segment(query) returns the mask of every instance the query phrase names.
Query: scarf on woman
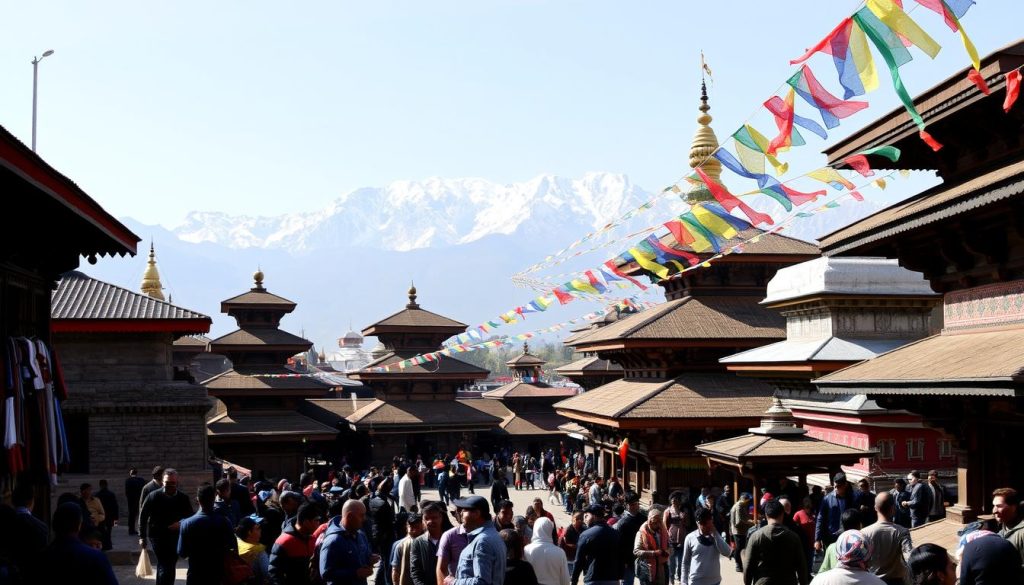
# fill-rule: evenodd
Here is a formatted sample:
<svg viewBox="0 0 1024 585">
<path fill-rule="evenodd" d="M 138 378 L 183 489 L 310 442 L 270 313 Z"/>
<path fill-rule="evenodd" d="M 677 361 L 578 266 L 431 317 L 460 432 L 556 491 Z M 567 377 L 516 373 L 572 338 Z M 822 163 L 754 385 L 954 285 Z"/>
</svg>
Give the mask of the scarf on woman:
<svg viewBox="0 0 1024 585">
<path fill-rule="evenodd" d="M 647 562 L 650 572 L 651 582 L 657 582 L 659 574 L 659 570 L 663 570 L 664 565 L 667 561 L 668 557 L 668 533 L 663 525 L 657 534 L 651 531 L 649 523 L 644 523 L 639 533 L 641 538 L 642 548 L 646 551 L 663 551 L 666 553 L 663 557 L 644 558 L 643 560 Z"/>
</svg>

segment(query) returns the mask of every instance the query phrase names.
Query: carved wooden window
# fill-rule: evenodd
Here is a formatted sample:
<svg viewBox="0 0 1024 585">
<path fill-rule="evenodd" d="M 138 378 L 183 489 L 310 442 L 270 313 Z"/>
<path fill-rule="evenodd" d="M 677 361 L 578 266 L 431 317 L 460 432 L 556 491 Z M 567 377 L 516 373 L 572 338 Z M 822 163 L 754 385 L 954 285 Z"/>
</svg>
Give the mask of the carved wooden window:
<svg viewBox="0 0 1024 585">
<path fill-rule="evenodd" d="M 940 458 L 953 458 L 953 449 L 952 440 L 948 439 L 938 439 L 939 455 Z"/>
<path fill-rule="evenodd" d="M 881 460 L 894 460 L 894 453 L 895 441 L 882 439 L 877 442 L 877 447 L 878 453 L 877 457 Z"/>
<path fill-rule="evenodd" d="M 906 441 L 907 449 L 907 460 L 924 460 L 924 451 L 925 441 L 922 439 L 909 439 Z"/>
</svg>

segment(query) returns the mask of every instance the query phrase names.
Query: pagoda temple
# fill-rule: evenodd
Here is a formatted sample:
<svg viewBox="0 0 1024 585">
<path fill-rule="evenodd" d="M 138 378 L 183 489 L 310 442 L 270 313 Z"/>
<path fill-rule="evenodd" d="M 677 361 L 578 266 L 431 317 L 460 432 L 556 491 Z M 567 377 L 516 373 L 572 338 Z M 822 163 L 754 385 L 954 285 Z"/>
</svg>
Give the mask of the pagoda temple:
<svg viewBox="0 0 1024 585">
<path fill-rule="evenodd" d="M 373 390 L 374 400 L 345 417 L 353 430 L 367 433 L 370 443 L 366 462 L 380 463 L 400 454 L 429 457 L 436 453 L 455 453 L 462 448 L 473 449 L 478 433 L 491 431 L 499 426 L 508 410 L 498 401 L 475 399 L 457 399 L 457 390 L 489 376 L 487 370 L 446 355 L 439 355 L 436 360 L 401 368 L 397 364 L 409 358 L 439 350 L 445 340 L 466 330 L 467 325 L 424 309 L 417 303 L 417 291 L 414 285 L 409 290 L 405 308 L 365 328 L 361 335 L 378 337 L 387 352 L 350 376 Z"/>
<path fill-rule="evenodd" d="M 570 379 L 585 390 L 593 389 L 615 380 L 622 378 L 623 372 L 621 365 L 599 358 L 595 352 L 583 352 L 576 349 L 575 354 L 579 354 L 579 359 L 555 369 L 555 373 Z M 617 311 L 607 314 L 581 327 L 571 330 L 571 334 L 564 339 L 563 343 L 568 346 L 573 346 L 573 341 L 592 331 L 616 321 L 620 318 L 621 314 Z"/>
<path fill-rule="evenodd" d="M 969 80 L 967 67 L 915 98 L 915 106 L 928 125 L 928 132 L 945 146 L 936 153 L 919 141 L 915 124 L 904 109 L 894 110 L 826 151 L 830 164 L 839 164 L 849 155 L 877 145 L 895 145 L 904 153 L 896 163 L 868 158 L 873 167 L 896 169 L 935 169 L 943 183 L 822 238 L 822 248 L 829 257 L 874 255 L 896 258 L 902 266 L 922 272 L 934 290 L 942 294 L 943 326 L 941 332 L 820 378 L 813 382 L 824 395 L 865 394 L 887 407 L 904 409 L 920 414 L 928 425 L 947 431 L 955 439 L 954 452 L 957 458 L 957 503 L 948 510 L 947 521 L 927 524 L 912 531 L 913 543 L 931 542 L 956 547 L 958 525 L 990 509 L 992 490 L 1001 487 L 1024 488 L 1024 472 L 1016 446 L 1024 415 L 1024 208 L 1024 103 L 1004 110 L 1008 74 L 1024 65 L 1024 41 L 1018 41 L 981 59 L 980 74 L 991 91 L 987 96 Z"/>
<path fill-rule="evenodd" d="M 264 274 L 258 270 L 254 275 L 255 284 L 249 291 L 221 302 L 221 311 L 236 319 L 238 329 L 209 342 L 209 352 L 227 357 L 233 365 L 230 369 L 203 382 L 210 395 L 218 399 L 222 405 L 207 423 L 210 449 L 217 457 L 253 470 L 257 476 L 296 478 L 313 461 L 320 461 L 333 445 L 337 430 L 301 414 L 305 399 L 327 398 L 332 387 L 308 375 L 297 373 L 286 366 L 288 358 L 313 346 L 311 341 L 279 329 L 280 320 L 295 309 L 296 303 L 271 293 L 263 286 Z"/>
<path fill-rule="evenodd" d="M 623 367 L 623 378 L 555 404 L 556 411 L 586 429 L 587 433 L 569 431 L 570 436 L 584 437 L 586 452 L 595 455 L 598 473 L 608 476 L 619 472 L 619 447 L 624 438 L 629 440 L 629 452 L 623 480 L 647 502 L 663 498 L 674 489 L 730 481 L 732 476 L 722 471 L 709 478 L 705 461 L 694 448 L 702 442 L 734 436 L 756 425 L 771 403 L 773 389 L 766 383 L 729 374 L 717 360 L 734 352 L 785 339 L 784 319 L 760 305 L 768 280 L 781 268 L 819 256 L 816 245 L 747 227 L 725 246 L 746 241 L 744 253 L 724 256 L 709 267 L 657 280 L 665 291 L 666 302 L 575 338 L 571 345 L 578 351 L 589 352 Z M 712 128 L 706 92 L 702 90 L 698 127 L 690 154 L 690 167 L 700 166 L 714 180 L 720 180 L 721 165 L 709 155 L 719 146 Z M 690 251 L 703 261 L 712 255 L 670 240 L 667 244 Z M 649 274 L 631 261 L 620 266 L 626 273 Z M 699 191 L 690 194 L 690 202 L 707 201 L 711 194 Z"/>
<path fill-rule="evenodd" d="M 937 429 L 925 427 L 920 416 L 906 411 L 884 408 L 865 395 L 821 395 L 812 383 L 815 378 L 871 358 L 932 334 L 932 311 L 941 300 L 921 274 L 900 267 L 894 259 L 854 257 L 823 257 L 779 270 L 768 286 L 763 305 L 786 317 L 787 339 L 723 358 L 721 362 L 736 375 L 760 378 L 774 387 L 783 407 L 789 410 L 809 437 L 864 450 L 875 448 L 875 455 L 849 463 L 843 469 L 852 482 L 867 477 L 876 491 L 891 488 L 893 479 L 905 477 L 912 469 L 937 470 L 941 481 L 947 481 L 956 474 L 950 438 Z M 820 473 L 811 477 L 812 483 L 829 484 L 831 473 Z M 804 445 L 799 445 L 791 455 L 796 462 Z M 803 482 L 809 469 L 800 469 L 797 474 Z"/>
<path fill-rule="evenodd" d="M 528 344 L 524 342 L 522 354 L 506 362 L 512 374 L 513 381 L 501 387 L 482 393 L 482 399 L 501 402 L 509 412 L 504 418 L 495 434 L 502 444 L 512 451 L 527 452 L 539 457 L 543 449 L 551 447 L 562 438 L 563 432 L 558 428 L 569 421 L 554 411 L 553 403 L 576 395 L 575 388 L 553 387 L 541 380 L 542 368 L 546 362 L 530 352 Z"/>
</svg>

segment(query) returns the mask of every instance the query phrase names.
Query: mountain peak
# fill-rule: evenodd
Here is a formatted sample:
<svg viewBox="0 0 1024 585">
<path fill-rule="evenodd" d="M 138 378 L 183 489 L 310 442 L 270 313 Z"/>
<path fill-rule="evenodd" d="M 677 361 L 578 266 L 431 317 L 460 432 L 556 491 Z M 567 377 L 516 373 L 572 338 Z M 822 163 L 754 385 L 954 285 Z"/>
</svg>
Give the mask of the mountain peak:
<svg viewBox="0 0 1024 585">
<path fill-rule="evenodd" d="M 257 217 L 198 211 L 188 213 L 184 223 L 173 230 L 180 239 L 194 243 L 208 242 L 235 248 L 277 248 L 293 251 L 352 246 L 401 251 L 469 243 L 494 234 L 550 235 L 557 232 L 578 233 L 592 230 L 647 200 L 651 196 L 633 185 L 625 174 L 590 172 L 577 179 L 547 173 L 521 183 L 499 184 L 477 177 L 457 178 L 430 177 L 420 180 L 396 180 L 384 187 L 364 187 L 343 194 L 324 209 L 269 217 Z"/>
</svg>

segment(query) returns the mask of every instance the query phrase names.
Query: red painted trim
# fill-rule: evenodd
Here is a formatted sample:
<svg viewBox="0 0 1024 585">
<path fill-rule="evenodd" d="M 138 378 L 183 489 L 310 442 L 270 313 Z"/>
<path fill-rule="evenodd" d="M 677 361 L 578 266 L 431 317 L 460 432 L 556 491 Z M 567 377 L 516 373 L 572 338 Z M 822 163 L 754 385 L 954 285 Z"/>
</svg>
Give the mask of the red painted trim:
<svg viewBox="0 0 1024 585">
<path fill-rule="evenodd" d="M 57 171 L 5 130 L 0 135 L 0 163 L 21 175 L 94 225 L 123 247 L 125 252 L 133 255 L 137 254 L 137 243 L 142 240 L 107 212 L 95 201 L 69 179 Z"/>
<path fill-rule="evenodd" d="M 102 333 L 123 332 L 156 333 L 163 332 L 189 334 L 208 333 L 213 321 L 209 319 L 52 319 L 51 324 L 51 333 Z"/>
</svg>

